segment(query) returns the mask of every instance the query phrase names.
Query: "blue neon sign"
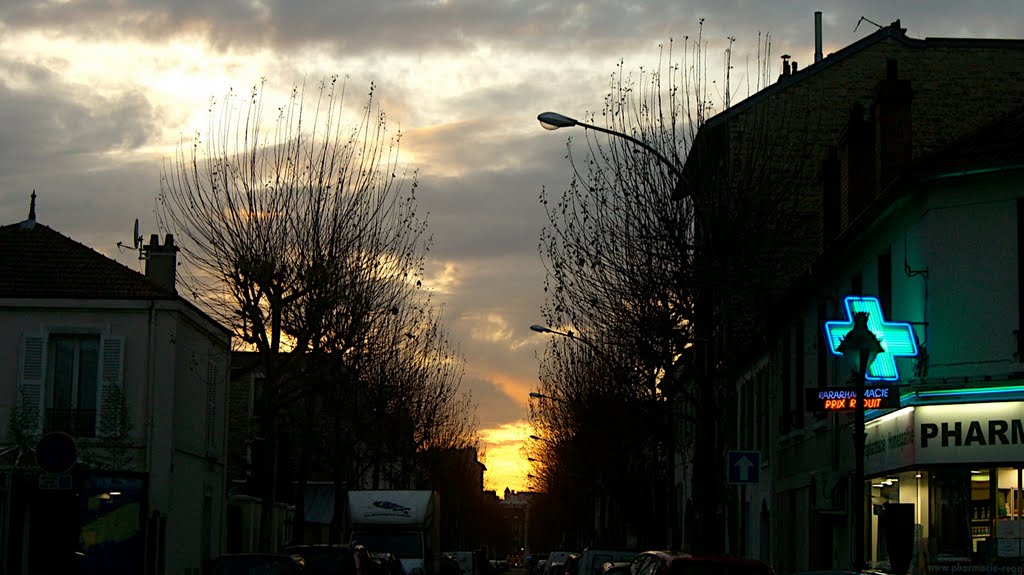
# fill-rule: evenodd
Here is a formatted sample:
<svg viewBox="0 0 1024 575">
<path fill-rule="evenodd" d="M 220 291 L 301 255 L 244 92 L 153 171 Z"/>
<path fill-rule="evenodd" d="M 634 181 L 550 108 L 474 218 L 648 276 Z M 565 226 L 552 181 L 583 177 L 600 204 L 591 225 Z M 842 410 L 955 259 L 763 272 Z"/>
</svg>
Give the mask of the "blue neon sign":
<svg viewBox="0 0 1024 575">
<path fill-rule="evenodd" d="M 915 335 L 909 323 L 901 322 L 885 322 L 878 298 L 859 296 L 849 296 L 843 300 L 846 316 L 846 321 L 829 321 L 824 324 L 825 337 L 832 355 L 844 355 L 836 350 L 843 338 L 854 327 L 853 318 L 855 313 L 864 312 L 868 314 L 868 329 L 875 334 L 881 344 L 883 350 L 868 367 L 865 379 L 869 380 L 894 381 L 898 380 L 899 376 L 894 357 L 912 357 L 918 355 L 918 348 Z"/>
</svg>

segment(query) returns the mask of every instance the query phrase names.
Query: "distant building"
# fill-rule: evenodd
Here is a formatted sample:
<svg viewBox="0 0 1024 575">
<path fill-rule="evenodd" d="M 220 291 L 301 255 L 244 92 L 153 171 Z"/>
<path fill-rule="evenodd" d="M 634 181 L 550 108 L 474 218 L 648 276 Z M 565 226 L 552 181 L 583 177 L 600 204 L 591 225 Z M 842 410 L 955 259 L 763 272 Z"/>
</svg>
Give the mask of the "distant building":
<svg viewBox="0 0 1024 575">
<path fill-rule="evenodd" d="M 162 245 L 155 234 L 140 250 L 147 262 L 144 276 L 35 221 L 34 196 L 28 220 L 0 228 L 0 429 L 5 430 L 0 456 L 0 572 L 15 573 L 129 572 L 138 573 L 199 572 L 207 560 L 221 553 L 224 537 L 227 372 L 231 333 L 175 292 L 176 247 L 170 234 Z"/>
<path fill-rule="evenodd" d="M 506 559 L 517 564 L 522 562 L 525 554 L 531 550 L 529 544 L 529 520 L 530 506 L 536 494 L 532 492 L 516 492 L 506 487 L 500 505 L 503 523 L 507 525 L 505 529 L 508 535 L 508 540 L 503 552 Z"/>
</svg>

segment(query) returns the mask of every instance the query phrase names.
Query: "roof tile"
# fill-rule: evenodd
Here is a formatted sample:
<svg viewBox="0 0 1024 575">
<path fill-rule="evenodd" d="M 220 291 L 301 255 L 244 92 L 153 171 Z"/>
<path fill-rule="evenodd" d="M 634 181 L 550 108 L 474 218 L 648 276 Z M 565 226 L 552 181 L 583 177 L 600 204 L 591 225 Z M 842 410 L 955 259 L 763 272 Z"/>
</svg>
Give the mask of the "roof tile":
<svg viewBox="0 0 1024 575">
<path fill-rule="evenodd" d="M 176 294 L 160 287 L 141 274 L 46 226 L 30 220 L 0 227 L 0 298 L 136 299 L 177 299 Z"/>
</svg>

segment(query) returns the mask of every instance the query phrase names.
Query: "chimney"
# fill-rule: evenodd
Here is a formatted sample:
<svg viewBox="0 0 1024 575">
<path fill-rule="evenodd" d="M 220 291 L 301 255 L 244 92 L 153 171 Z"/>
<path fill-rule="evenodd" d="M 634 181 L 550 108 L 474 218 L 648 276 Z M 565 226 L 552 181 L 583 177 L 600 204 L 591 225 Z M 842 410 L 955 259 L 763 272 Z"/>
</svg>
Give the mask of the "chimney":
<svg viewBox="0 0 1024 575">
<path fill-rule="evenodd" d="M 816 63 L 821 61 L 823 57 L 822 46 L 822 12 L 819 11 L 814 12 L 815 32 L 815 45 L 814 62 Z"/>
<path fill-rule="evenodd" d="M 877 85 L 875 102 L 873 107 L 875 146 L 875 183 L 876 193 L 880 193 L 912 159 L 912 123 L 911 104 L 913 94 L 909 80 L 899 79 L 898 60 L 888 59 L 886 63 L 886 77 Z"/>
<path fill-rule="evenodd" d="M 853 222 L 867 206 L 875 195 L 875 147 L 874 124 L 870 118 L 865 118 L 864 107 L 857 101 L 851 106 L 848 122 L 840 136 L 839 144 L 840 180 L 840 225 L 842 230 Z"/>
<path fill-rule="evenodd" d="M 171 292 L 176 293 L 176 254 L 179 250 L 174 243 L 173 235 L 168 233 L 165 237 L 165 242 L 163 246 L 159 245 L 159 239 L 157 234 L 152 234 L 148 245 L 143 248 L 146 260 L 145 275 L 150 281 Z"/>
<path fill-rule="evenodd" d="M 787 54 L 780 56 L 783 61 L 783 67 L 779 79 L 787 77 L 791 75 L 791 69 L 789 60 L 791 56 Z"/>
</svg>

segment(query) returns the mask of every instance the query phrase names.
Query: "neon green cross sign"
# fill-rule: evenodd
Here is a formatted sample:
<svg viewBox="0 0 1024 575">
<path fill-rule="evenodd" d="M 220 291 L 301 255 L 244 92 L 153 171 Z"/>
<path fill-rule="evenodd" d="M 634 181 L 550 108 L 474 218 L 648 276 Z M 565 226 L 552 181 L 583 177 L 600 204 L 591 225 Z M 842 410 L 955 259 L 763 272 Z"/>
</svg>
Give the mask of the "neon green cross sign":
<svg viewBox="0 0 1024 575">
<path fill-rule="evenodd" d="M 836 350 L 842 340 L 853 327 L 853 319 L 855 312 L 868 312 L 868 328 L 878 339 L 884 351 L 878 355 L 868 368 L 865 379 L 872 380 L 897 381 L 899 377 L 895 361 L 895 356 L 912 357 L 918 355 L 918 348 L 915 335 L 909 323 L 901 322 L 885 322 L 878 298 L 851 295 L 844 300 L 847 321 L 829 321 L 824 324 L 825 338 L 833 355 L 844 355 Z"/>
</svg>

